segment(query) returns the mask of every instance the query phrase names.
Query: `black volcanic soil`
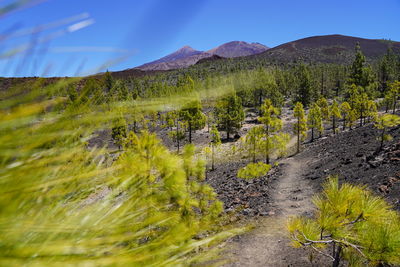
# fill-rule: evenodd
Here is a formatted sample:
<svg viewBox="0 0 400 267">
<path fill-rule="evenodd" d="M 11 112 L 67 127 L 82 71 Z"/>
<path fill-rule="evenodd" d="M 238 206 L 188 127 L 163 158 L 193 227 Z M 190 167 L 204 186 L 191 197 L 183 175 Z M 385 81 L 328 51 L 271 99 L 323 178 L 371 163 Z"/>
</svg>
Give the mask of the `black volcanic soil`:
<svg viewBox="0 0 400 267">
<path fill-rule="evenodd" d="M 255 215 L 265 216 L 269 215 L 271 211 L 271 204 L 270 191 L 271 187 L 270 182 L 277 169 L 273 169 L 267 176 L 255 179 L 242 179 L 237 177 L 237 170 L 248 164 L 248 161 L 242 161 L 240 162 L 230 162 L 216 165 L 215 170 L 207 172 L 206 182 L 210 184 L 215 190 L 220 200 L 224 202 L 225 211 L 230 212 L 235 211 L 242 215 L 251 216 L 257 216 Z"/>
<path fill-rule="evenodd" d="M 245 163 L 229 163 L 218 166 L 218 170 L 209 175 L 208 181 L 215 189 L 220 199 L 224 201 L 227 210 L 239 210 L 239 214 L 246 215 L 241 223 L 252 223 L 256 229 L 228 241 L 223 256 L 227 261 L 227 266 L 331 266 L 330 260 L 318 254 L 313 254 L 313 264 L 309 260 L 309 251 L 293 248 L 290 244 L 285 225 L 288 218 L 295 215 L 312 216 L 313 208 L 311 201 L 313 195 L 321 190 L 321 186 L 328 175 L 338 175 L 341 182 L 347 182 L 364 185 L 375 193 L 383 197 L 392 204 L 396 209 L 400 210 L 400 127 L 393 128 L 388 132 L 395 138 L 390 142 L 386 143 L 382 151 L 376 151 L 380 143 L 376 140 L 379 132 L 370 124 L 365 126 L 342 132 L 336 135 L 330 134 L 312 143 L 308 143 L 303 146 L 303 151 L 291 157 L 279 161 L 280 165 L 274 168 L 272 173 L 267 176 L 251 181 L 243 181 L 236 177 L 235 172 Z"/>
<path fill-rule="evenodd" d="M 393 136 L 393 140 L 385 144 L 383 151 L 377 152 L 378 144 L 378 131 L 370 124 L 363 127 L 358 127 L 350 131 L 341 132 L 335 136 L 330 131 L 323 138 L 317 139 L 313 142 L 304 144 L 302 153 L 294 157 L 311 158 L 305 167 L 303 166 L 306 171 L 304 175 L 316 189 L 320 190 L 323 182 L 328 175 L 338 175 L 340 181 L 366 185 L 374 192 L 384 197 L 400 211 L 400 138 L 399 127 L 390 130 L 389 133 Z M 243 215 L 253 216 L 257 215 L 266 216 L 272 211 L 270 198 L 273 182 L 282 176 L 282 172 L 286 167 L 284 163 L 274 167 L 266 177 L 250 180 L 236 178 L 237 171 L 248 163 L 247 159 L 237 158 L 233 161 L 229 158 L 218 163 L 214 171 L 207 171 L 207 182 L 213 186 L 219 197 L 225 204 L 225 209 L 229 211 L 237 211 Z M 89 142 L 90 146 L 96 145 L 100 147 L 106 144 L 112 150 L 117 150 L 110 136 L 110 130 L 98 131 Z M 196 131 L 193 135 L 193 143 L 202 148 L 209 143 L 207 127 L 202 130 Z M 153 130 L 162 139 L 163 143 L 173 151 L 177 149 L 175 143 L 167 136 L 168 130 L 158 128 Z M 255 114 L 249 114 L 239 134 L 241 136 L 245 135 L 248 129 L 256 125 L 254 120 Z M 292 122 L 290 118 L 290 111 L 286 111 L 285 118 L 284 131 L 290 131 Z M 227 143 L 223 140 L 227 148 L 236 140 L 232 139 Z M 183 140 L 181 147 L 189 141 Z M 220 137 L 224 138 L 226 134 L 222 133 Z"/>
<path fill-rule="evenodd" d="M 308 169 L 307 179 L 312 180 L 315 185 L 319 188 L 327 175 L 338 175 L 340 181 L 349 183 L 366 185 L 372 191 L 388 200 L 396 209 L 400 210 L 400 127 L 393 128 L 388 132 L 393 136 L 393 140 L 385 145 L 383 151 L 377 151 L 379 144 L 377 137 L 379 132 L 369 124 L 367 126 L 344 132 L 332 137 L 309 144 L 303 154 L 306 157 L 310 157 L 314 159 L 308 166 L 304 166 Z"/>
<path fill-rule="evenodd" d="M 231 157 L 228 153 L 235 140 L 224 141 L 219 155 L 220 159 L 214 171 L 208 171 L 206 180 L 215 190 L 219 199 L 224 202 L 226 212 L 231 212 L 239 216 L 232 216 L 231 220 L 241 219 L 236 223 L 243 224 L 251 223 L 255 225 L 255 229 L 243 235 L 233 238 L 226 243 L 227 250 L 224 255 L 229 261 L 228 266 L 326 266 L 331 264 L 327 259 L 314 254 L 314 264 L 309 263 L 308 253 L 301 249 L 296 249 L 290 246 L 290 242 L 285 229 L 286 221 L 289 216 L 298 215 L 312 216 L 313 210 L 311 199 L 314 194 L 320 191 L 323 183 L 328 175 L 338 175 L 341 182 L 346 182 L 365 185 L 373 192 L 383 197 L 393 205 L 396 209 L 400 210 L 400 127 L 391 128 L 389 132 L 393 137 L 393 141 L 385 143 L 383 151 L 376 151 L 380 144 L 377 139 L 379 132 L 371 124 L 333 135 L 330 128 L 323 137 L 311 143 L 307 141 L 299 154 L 276 161 L 280 164 L 275 167 L 264 177 L 251 180 L 240 179 L 236 175 L 238 170 L 249 162 L 241 154 Z M 108 143 L 109 148 L 116 148 L 111 139 L 109 131 L 100 131 L 98 137 L 88 142 L 93 144 Z M 193 134 L 193 142 L 200 147 L 208 143 L 207 127 Z M 176 150 L 176 146 L 167 136 L 167 129 L 161 129 L 157 126 L 154 130 L 168 147 L 172 150 Z M 256 124 L 254 113 L 249 113 L 239 134 L 243 136 L 248 130 Z M 286 109 L 283 114 L 285 131 L 290 131 L 293 121 L 290 110 Z M 226 134 L 221 133 L 223 139 Z"/>
<path fill-rule="evenodd" d="M 377 151 L 379 144 L 378 138 L 379 132 L 369 123 L 368 125 L 339 133 L 335 135 L 331 133 L 327 136 L 317 139 L 313 143 L 309 142 L 303 145 L 303 151 L 293 157 L 299 159 L 304 158 L 309 159 L 306 165 L 302 166 L 302 174 L 317 191 L 321 190 L 323 182 L 330 175 L 337 175 L 342 182 L 365 185 L 372 191 L 388 200 L 396 209 L 400 210 L 400 127 L 392 128 L 388 133 L 393 136 L 393 140 L 384 144 L 383 151 Z M 236 177 L 237 170 L 246 165 L 249 161 L 241 161 L 237 162 L 227 162 L 216 166 L 216 171 L 209 171 L 207 180 L 215 189 L 221 200 L 225 203 L 225 207 L 228 211 L 237 210 L 244 215 L 267 215 L 273 210 L 271 197 L 276 181 L 280 179 L 287 167 L 285 161 L 278 161 L 279 165 L 273 168 L 267 176 L 251 180 L 244 180 Z"/>
<path fill-rule="evenodd" d="M 400 146 L 399 142 L 400 138 L 399 127 L 390 130 L 393 140 L 385 144 L 383 151 L 377 153 L 376 150 L 379 145 L 377 139 L 378 131 L 370 124 L 363 127 L 358 127 L 350 131 L 341 132 L 335 136 L 330 131 L 323 138 L 304 144 L 302 154 L 294 156 L 311 159 L 304 167 L 306 171 L 304 175 L 316 189 L 320 190 L 323 182 L 328 175 L 338 175 L 340 181 L 366 185 L 374 192 L 384 197 L 400 211 Z M 213 186 L 218 196 L 224 202 L 226 211 L 236 211 L 240 214 L 248 216 L 266 216 L 274 212 L 273 205 L 270 195 L 273 190 L 274 181 L 279 180 L 286 167 L 284 163 L 272 169 L 266 177 L 250 180 L 236 178 L 237 171 L 248 163 L 248 159 L 237 158 L 233 161 L 229 158 L 216 164 L 215 171 L 207 171 L 207 182 Z M 110 131 L 105 130 L 97 133 L 89 142 L 91 146 L 96 145 L 101 146 L 107 143 L 109 148 L 113 150 L 117 149 L 110 137 Z M 202 130 L 196 131 L 193 135 L 193 143 L 201 147 L 209 143 L 207 127 Z M 176 144 L 167 136 L 168 130 L 158 128 L 153 129 L 162 140 L 164 144 L 172 150 L 176 150 Z M 250 114 L 246 119 L 244 126 L 240 132 L 240 136 L 245 135 L 249 128 L 255 125 L 254 114 Z M 288 111 L 286 111 L 284 130 L 290 131 L 292 122 Z M 236 140 L 231 139 L 228 143 L 223 140 L 227 148 Z M 181 147 L 189 141 L 182 141 Z M 220 137 L 224 138 L 226 134 L 222 133 Z"/>
</svg>

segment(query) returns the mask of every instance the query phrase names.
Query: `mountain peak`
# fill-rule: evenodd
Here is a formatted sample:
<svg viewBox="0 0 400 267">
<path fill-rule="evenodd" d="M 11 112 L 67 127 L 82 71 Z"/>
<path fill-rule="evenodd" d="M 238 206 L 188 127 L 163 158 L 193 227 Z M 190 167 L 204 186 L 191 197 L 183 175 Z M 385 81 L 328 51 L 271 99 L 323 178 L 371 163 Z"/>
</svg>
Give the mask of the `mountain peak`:
<svg viewBox="0 0 400 267">
<path fill-rule="evenodd" d="M 137 68 L 141 69 L 146 70 L 152 69 L 150 70 L 157 69 L 165 69 L 163 68 L 169 69 L 169 67 L 166 67 L 166 63 L 183 60 L 183 59 L 192 57 L 197 56 L 203 53 L 202 51 L 198 51 L 187 45 L 184 46 L 171 54 L 170 54 L 157 60 L 142 65 Z"/>
<path fill-rule="evenodd" d="M 183 46 L 178 50 L 164 57 L 152 62 L 140 66 L 137 68 L 144 70 L 163 70 L 180 68 L 187 67 L 194 64 L 202 59 L 207 58 L 214 56 L 231 58 L 236 57 L 251 55 L 257 54 L 263 52 L 269 48 L 260 44 L 251 43 L 253 44 L 242 41 L 232 41 L 222 45 L 205 52 L 196 50 L 191 47 L 187 45 Z"/>
<path fill-rule="evenodd" d="M 189 51 L 187 52 L 192 51 L 197 51 L 191 47 L 192 46 L 186 45 L 182 47 L 178 50 L 176 51 Z"/>
</svg>

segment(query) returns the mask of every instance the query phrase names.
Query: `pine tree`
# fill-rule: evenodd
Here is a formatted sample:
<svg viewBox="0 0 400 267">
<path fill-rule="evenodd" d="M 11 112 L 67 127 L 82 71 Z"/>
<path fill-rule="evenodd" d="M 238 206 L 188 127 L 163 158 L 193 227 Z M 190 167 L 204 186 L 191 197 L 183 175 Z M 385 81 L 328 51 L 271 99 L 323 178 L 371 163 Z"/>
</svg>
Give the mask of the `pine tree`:
<svg viewBox="0 0 400 267">
<path fill-rule="evenodd" d="M 294 116 L 297 120 L 294 124 L 293 130 L 295 135 L 297 136 L 297 153 L 301 152 L 300 151 L 300 143 L 305 139 L 307 131 L 307 123 L 303 106 L 300 102 L 297 102 L 294 109 Z"/>
<path fill-rule="evenodd" d="M 298 67 L 297 73 L 298 85 L 296 97 L 295 101 L 297 102 L 301 102 L 303 105 L 307 107 L 311 102 L 313 94 L 313 90 L 311 80 L 310 71 L 309 69 L 306 65 L 302 64 Z"/>
<path fill-rule="evenodd" d="M 368 104 L 369 99 L 368 94 L 364 92 L 363 88 L 354 84 L 353 84 L 349 87 L 348 92 L 348 97 L 349 103 L 356 115 L 360 120 L 360 126 L 362 126 L 366 116 L 368 112 Z"/>
<path fill-rule="evenodd" d="M 263 68 L 261 68 L 254 72 L 255 77 L 254 90 L 253 95 L 254 93 L 254 107 L 260 108 L 262 106 L 264 98 L 269 98 L 274 105 L 279 106 L 283 103 L 283 97 L 281 93 L 278 88 L 274 75 Z M 261 114 L 261 109 L 260 112 Z"/>
<path fill-rule="evenodd" d="M 216 147 L 218 147 L 221 143 L 220 135 L 219 132 L 215 126 L 216 125 L 213 125 L 210 132 L 210 145 L 212 149 L 211 154 L 212 160 L 212 170 L 216 169 L 215 168 L 214 163 L 215 165 L 215 151 Z"/>
<path fill-rule="evenodd" d="M 173 126 L 174 127 L 177 115 L 177 112 L 175 111 L 170 111 L 168 112 L 167 112 L 165 116 L 166 125 L 171 131 Z"/>
<path fill-rule="evenodd" d="M 211 125 L 214 125 L 215 121 L 214 116 L 214 114 L 211 109 L 210 111 L 206 113 L 207 130 L 208 133 L 210 133 Z"/>
<path fill-rule="evenodd" d="M 359 44 L 357 44 L 355 48 L 356 54 L 355 58 L 350 69 L 350 73 L 348 83 L 351 84 L 355 84 L 356 86 L 360 86 L 366 89 L 373 83 L 373 77 L 371 77 L 371 71 L 372 73 L 370 66 L 366 63 L 366 59 L 364 55 L 361 50 L 361 48 Z"/>
<path fill-rule="evenodd" d="M 393 105 L 393 100 L 390 90 L 386 90 L 385 95 L 384 93 L 384 97 L 382 101 L 382 105 L 384 105 L 385 109 L 385 113 L 388 113 L 391 108 Z"/>
<path fill-rule="evenodd" d="M 185 130 L 186 124 L 180 120 L 179 112 L 174 111 L 167 113 L 169 114 L 168 123 L 170 127 L 170 131 L 168 134 L 171 139 L 177 144 L 177 152 L 179 155 L 180 149 L 180 143 L 185 137 Z"/>
<path fill-rule="evenodd" d="M 290 140 L 290 134 L 281 132 L 280 132 L 276 134 L 271 138 L 271 143 L 272 143 L 271 147 L 273 147 L 274 151 L 276 154 L 278 158 L 282 157 L 287 155 L 287 146 Z"/>
<path fill-rule="evenodd" d="M 328 121 L 330 118 L 330 111 L 328 102 L 326 98 L 322 97 L 319 100 L 318 98 L 317 105 L 320 107 L 321 111 L 322 119 L 326 121 Z"/>
<path fill-rule="evenodd" d="M 142 123 L 143 123 L 144 119 L 143 112 L 139 109 L 137 103 L 136 105 L 136 100 L 133 101 L 132 107 L 129 111 L 128 117 L 130 122 L 133 122 L 133 130 L 136 134 L 137 133 L 139 132 L 139 124 Z"/>
<path fill-rule="evenodd" d="M 341 118 L 342 118 L 338 103 L 337 102 L 336 100 L 333 100 L 332 104 L 330 108 L 330 112 L 332 121 L 332 125 L 333 133 L 336 134 L 336 122 Z"/>
<path fill-rule="evenodd" d="M 344 82 L 346 74 L 346 69 L 342 66 L 336 66 L 335 75 L 335 96 L 338 97 L 343 90 L 345 82 L 344 84 Z"/>
<path fill-rule="evenodd" d="M 81 106 L 90 107 L 91 104 L 97 105 L 105 102 L 105 96 L 98 81 L 95 79 L 91 77 L 84 81 L 84 85 L 80 94 L 75 102 L 77 106 Z"/>
<path fill-rule="evenodd" d="M 176 86 L 179 88 L 179 92 L 184 93 L 189 93 L 194 91 L 195 87 L 195 83 L 193 79 L 189 75 L 185 74 L 178 77 Z"/>
<path fill-rule="evenodd" d="M 354 85 L 356 84 L 352 84 L 347 88 L 346 95 L 346 99 L 347 99 L 349 103 L 351 108 L 355 110 L 356 108 L 356 104 L 358 100 L 357 99 L 359 96 L 362 90 L 362 88 L 358 86 Z"/>
<path fill-rule="evenodd" d="M 365 119 L 368 107 L 368 103 L 369 99 L 367 94 L 365 93 L 360 93 L 355 97 L 354 102 L 354 109 L 356 112 L 356 113 L 360 120 L 360 126 L 362 126 L 364 122 L 365 124 Z"/>
<path fill-rule="evenodd" d="M 372 70 L 370 66 L 366 64 L 366 59 L 362 52 L 359 44 L 357 43 L 355 50 L 356 52 L 356 56 L 350 69 L 350 73 L 348 81 L 349 86 L 353 84 L 362 88 L 363 88 L 363 93 L 367 93 L 371 98 L 374 93 L 374 89 L 376 89 L 376 84 L 374 81 L 374 75 Z"/>
<path fill-rule="evenodd" d="M 345 101 L 345 102 L 342 103 L 340 107 L 341 112 L 343 115 L 343 130 L 345 130 L 347 125 L 350 129 L 351 129 L 356 119 L 354 109 L 353 111 L 349 103 Z"/>
<path fill-rule="evenodd" d="M 354 84 L 357 86 L 365 86 L 364 81 L 364 68 L 365 62 L 366 60 L 364 55 L 361 50 L 359 43 L 357 43 L 355 49 L 356 55 L 354 60 L 350 69 L 349 84 Z"/>
<path fill-rule="evenodd" d="M 127 136 L 127 124 L 125 120 L 121 115 L 118 119 L 116 119 L 112 128 L 111 133 L 112 139 L 114 140 L 115 144 L 117 144 L 119 149 L 121 150 L 124 143 L 124 140 Z"/>
<path fill-rule="evenodd" d="M 318 131 L 320 136 L 321 136 L 324 128 L 323 127 L 322 115 L 320 107 L 315 103 L 313 103 L 309 111 L 307 119 L 308 124 L 308 128 L 311 129 L 311 142 L 315 141 L 314 140 L 314 131 L 316 130 Z"/>
<path fill-rule="evenodd" d="M 331 178 L 325 183 L 323 192 L 312 198 L 317 210 L 314 217 L 292 217 L 287 224 L 288 231 L 295 247 L 307 247 L 330 259 L 333 267 L 338 267 L 343 259 L 347 260 L 352 266 L 387 266 L 392 264 L 397 265 L 400 261 L 400 215 L 383 199 L 374 195 L 363 187 L 346 184 L 339 185 L 338 178 Z"/>
<path fill-rule="evenodd" d="M 230 133 L 238 131 L 241 127 L 241 124 L 244 119 L 244 113 L 242 105 L 241 100 L 236 94 L 231 94 L 218 101 L 215 108 L 215 116 L 219 129 L 226 131 L 227 139 L 231 138 L 230 137 Z"/>
<path fill-rule="evenodd" d="M 159 119 L 159 112 L 158 112 L 154 110 L 146 110 L 144 114 L 147 119 L 145 121 L 146 127 L 144 127 L 148 130 L 150 130 L 154 131 L 157 126 L 157 122 Z M 178 118 L 181 119 L 179 116 L 179 114 L 178 113 Z"/>
<path fill-rule="evenodd" d="M 264 125 L 264 147 L 265 163 L 270 164 L 271 144 L 271 138 L 276 132 L 281 130 L 282 128 L 282 120 L 278 117 L 279 115 L 279 110 L 273 106 L 271 100 L 267 99 L 266 99 L 264 103 L 261 107 L 262 116 L 257 119 Z"/>
<path fill-rule="evenodd" d="M 112 102 L 127 101 L 131 99 L 129 92 L 125 83 L 121 80 L 117 80 L 115 83 L 114 81 L 108 86 L 113 86 L 110 88 L 109 95 L 109 100 Z"/>
<path fill-rule="evenodd" d="M 395 81 L 393 82 L 388 84 L 389 89 L 387 93 L 386 94 L 385 98 L 387 98 L 388 105 L 388 109 L 391 108 L 392 110 L 392 114 L 395 114 L 397 101 L 400 96 L 400 83 L 399 81 Z"/>
<path fill-rule="evenodd" d="M 321 78 L 320 87 L 321 85 L 320 95 L 324 96 L 325 94 L 325 77 L 324 68 L 321 68 Z"/>
<path fill-rule="evenodd" d="M 357 114 L 355 110 L 353 109 L 351 109 L 351 112 L 349 114 L 348 120 L 349 129 L 352 130 L 353 126 L 354 126 L 357 119 Z"/>
<path fill-rule="evenodd" d="M 107 94 L 111 91 L 115 83 L 115 81 L 110 72 L 107 70 L 105 74 L 103 75 L 103 79 L 104 89 Z"/>
<path fill-rule="evenodd" d="M 257 162 L 256 161 L 257 155 L 261 153 L 262 149 L 261 149 L 263 134 L 264 131 L 262 126 L 256 126 L 252 128 L 251 128 L 244 138 L 243 137 L 244 141 L 243 143 L 245 148 L 245 151 L 247 151 L 248 155 L 252 160 L 253 163 Z"/>
<path fill-rule="evenodd" d="M 260 108 L 262 104 L 263 100 L 264 95 L 265 96 L 269 86 L 269 77 L 267 73 L 264 68 L 260 68 L 255 72 L 254 73 L 255 77 L 254 92 L 253 90 L 254 98 L 254 104 L 253 104 L 255 108 Z"/>
<path fill-rule="evenodd" d="M 378 108 L 376 102 L 373 100 L 368 100 L 367 103 L 366 108 L 365 117 L 368 118 L 368 121 L 375 120 L 378 114 Z"/>
<path fill-rule="evenodd" d="M 392 114 L 383 114 L 385 115 L 378 116 L 376 117 L 374 126 L 378 129 L 381 130 L 380 141 L 380 145 L 379 150 L 382 150 L 383 146 L 385 140 L 389 140 L 392 138 L 391 136 L 386 134 L 387 127 L 388 128 L 393 127 L 399 125 L 400 123 L 400 116 L 399 116 Z"/>
<path fill-rule="evenodd" d="M 389 86 L 389 83 L 395 80 L 396 78 L 396 64 L 397 58 L 395 54 L 391 48 L 388 48 L 387 52 L 386 53 L 381 59 L 378 64 L 378 77 L 380 85 L 380 88 L 381 92 L 386 92 Z"/>
<path fill-rule="evenodd" d="M 180 118 L 187 123 L 188 127 L 189 135 L 189 143 L 192 143 L 192 132 L 204 128 L 206 120 L 206 118 L 203 112 L 202 113 L 201 103 L 198 101 L 194 101 L 185 105 L 180 111 Z"/>
<path fill-rule="evenodd" d="M 132 99 L 135 100 L 137 100 L 141 95 L 142 88 L 140 80 L 138 78 L 130 77 L 130 79 L 126 82 L 128 83 L 127 85 L 132 95 Z"/>
</svg>

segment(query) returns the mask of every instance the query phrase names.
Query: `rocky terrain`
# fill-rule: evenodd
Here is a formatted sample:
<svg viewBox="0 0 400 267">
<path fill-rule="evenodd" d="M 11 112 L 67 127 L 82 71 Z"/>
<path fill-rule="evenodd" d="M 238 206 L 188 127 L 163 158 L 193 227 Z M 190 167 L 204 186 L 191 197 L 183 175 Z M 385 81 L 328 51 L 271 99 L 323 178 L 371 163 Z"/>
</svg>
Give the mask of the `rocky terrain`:
<svg viewBox="0 0 400 267">
<path fill-rule="evenodd" d="M 379 132 L 369 124 L 362 127 L 358 127 L 350 131 L 345 131 L 334 135 L 330 133 L 314 142 L 305 144 L 301 152 L 291 157 L 279 160 L 279 166 L 274 168 L 267 176 L 257 179 L 246 181 L 236 177 L 237 169 L 244 165 L 239 163 L 229 163 L 218 166 L 214 173 L 209 173 L 207 181 L 214 187 L 220 198 L 225 204 L 226 211 L 236 210 L 246 219 L 240 223 L 246 222 L 255 225 L 255 229 L 243 235 L 234 238 L 227 243 L 227 252 L 223 254 L 227 261 L 227 266 L 330 266 L 331 262 L 319 254 L 312 255 L 304 250 L 291 247 L 290 240 L 287 236 L 285 225 L 287 220 L 290 216 L 298 215 L 313 216 L 312 196 L 321 190 L 321 186 L 327 176 L 332 175 L 338 175 L 341 182 L 348 182 L 364 185 L 373 192 L 383 197 L 393 205 L 396 209 L 400 210 L 400 127 L 393 128 L 388 132 L 393 136 L 393 140 L 385 144 L 383 150 L 378 150 L 379 144 L 377 140 Z"/>
<path fill-rule="evenodd" d="M 287 235 L 286 226 L 287 219 L 291 216 L 302 215 L 311 216 L 313 209 L 311 198 L 316 191 L 304 174 L 306 174 L 306 169 L 302 167 L 307 164 L 312 159 L 304 157 L 302 153 L 280 161 L 280 165 L 275 172 L 265 180 L 269 185 L 268 196 L 268 216 L 257 216 L 252 218 L 247 216 L 245 222 L 253 224 L 255 226 L 253 230 L 232 239 L 227 243 L 227 248 L 224 256 L 227 261 L 226 266 L 238 267 L 244 266 L 329 266 L 329 262 L 320 255 L 313 253 L 312 257 L 309 251 L 292 247 L 291 242 Z M 264 199 L 261 195 L 257 201 L 262 202 Z"/>
<path fill-rule="evenodd" d="M 400 127 L 393 128 L 388 132 L 393 136 L 393 140 L 387 143 L 381 151 L 377 151 L 379 144 L 378 138 L 379 133 L 372 124 L 344 131 L 334 135 L 330 132 L 326 135 L 312 143 L 308 141 L 300 154 L 292 156 L 296 159 L 307 158 L 302 168 L 302 174 L 318 192 L 321 188 L 321 185 L 329 175 L 338 175 L 340 181 L 366 185 L 371 191 L 382 196 L 392 203 L 396 209 L 400 209 Z M 208 181 L 215 189 L 224 203 L 227 210 L 237 210 L 244 215 L 258 215 L 265 216 L 275 212 L 273 208 L 274 204 L 271 195 L 274 190 L 274 183 L 283 177 L 288 163 L 284 160 L 277 160 L 278 166 L 274 167 L 266 177 L 249 180 L 237 178 L 237 170 L 246 165 L 248 160 L 233 162 L 229 161 L 219 164 L 214 171 L 208 173 Z M 286 124 L 286 129 L 290 129 L 291 122 Z"/>
<path fill-rule="evenodd" d="M 238 137 L 244 136 L 249 129 L 257 124 L 257 114 L 247 109 L 247 117 L 237 137 L 229 140 L 224 140 L 217 154 L 215 170 L 207 170 L 206 180 L 215 190 L 219 199 L 224 202 L 225 212 L 231 214 L 230 219 L 241 225 L 252 223 L 255 229 L 243 235 L 234 238 L 227 243 L 227 266 L 324 266 L 329 265 L 329 261 L 319 255 L 313 255 L 313 264 L 309 263 L 309 252 L 291 247 L 290 240 L 287 236 L 285 227 L 286 221 L 290 216 L 299 215 L 313 216 L 312 196 L 320 191 L 322 184 L 329 175 L 337 175 L 340 181 L 364 185 L 373 192 L 383 197 L 395 207 L 393 208 L 400 210 L 400 127 L 391 128 L 388 133 L 393 136 L 393 140 L 386 142 L 382 150 L 379 150 L 379 131 L 370 123 L 361 127 L 357 126 L 351 130 L 342 130 L 337 134 L 333 134 L 329 125 L 325 125 L 326 130 L 323 136 L 312 142 L 308 140 L 303 144 L 301 153 L 293 154 L 293 150 L 289 150 L 289 157 L 281 159 L 273 158 L 274 166 L 266 176 L 255 179 L 246 180 L 237 177 L 237 171 L 249 162 L 244 152 L 231 152 L 232 145 L 237 145 Z M 109 130 L 98 133 L 89 143 L 93 145 L 98 145 L 108 139 L 107 144 L 110 149 L 118 149 L 111 140 Z M 193 134 L 193 142 L 199 147 L 199 151 L 208 144 L 207 126 Z M 168 136 L 168 129 L 162 129 L 157 125 L 152 131 L 156 132 L 166 146 L 172 150 L 176 150 L 176 145 Z M 284 122 L 284 131 L 291 132 L 293 121 L 292 112 L 287 106 L 282 113 L 282 118 Z M 293 147 L 296 138 L 292 138 L 289 145 Z M 224 139 L 224 133 L 220 133 Z M 186 144 L 187 140 L 180 145 Z"/>
<path fill-rule="evenodd" d="M 330 175 L 338 175 L 340 180 L 348 182 L 366 185 L 374 192 L 386 198 L 398 209 L 400 209 L 400 127 L 394 128 L 388 132 L 393 136 L 393 140 L 387 143 L 381 151 L 376 151 L 380 144 L 377 139 L 379 132 L 371 125 L 362 126 L 333 135 L 328 127 L 324 136 L 316 140 L 312 143 L 308 140 L 304 145 L 303 151 L 293 158 L 301 157 L 310 159 L 304 167 L 305 171 L 303 175 L 305 179 L 310 180 L 315 189 L 319 190 L 326 177 Z M 239 152 L 234 155 L 228 156 L 231 148 L 238 139 L 224 140 L 224 133 L 221 133 L 223 143 L 218 153 L 215 170 L 207 172 L 207 182 L 214 187 L 219 197 L 225 204 L 225 208 L 228 212 L 233 211 L 243 215 L 256 216 L 266 216 L 276 212 L 273 207 L 274 203 L 271 199 L 271 193 L 274 189 L 274 183 L 282 177 L 288 164 L 281 160 L 276 161 L 277 165 L 265 177 L 249 180 L 237 178 L 237 170 L 246 165 L 249 161 L 244 154 Z M 89 145 L 101 147 L 106 145 L 112 150 L 117 150 L 117 146 L 113 143 L 109 129 L 95 134 L 93 138 L 89 141 Z M 192 136 L 194 144 L 201 148 L 209 144 L 207 126 L 203 129 L 196 131 Z M 157 127 L 151 131 L 155 131 L 166 146 L 172 150 L 177 150 L 176 144 L 168 136 L 169 129 Z M 250 128 L 257 125 L 256 114 L 249 113 L 238 136 L 244 136 Z M 284 109 L 283 113 L 284 119 L 284 130 L 290 133 L 293 121 L 289 109 Z M 181 148 L 189 141 L 185 140 L 181 142 Z"/>
<path fill-rule="evenodd" d="M 315 159 L 307 165 L 308 173 L 306 177 L 319 187 L 327 175 L 338 175 L 339 181 L 365 185 L 373 192 L 380 195 L 388 200 L 396 209 L 400 210 L 400 127 L 393 128 L 388 132 L 393 136 L 393 140 L 385 145 L 382 151 L 379 151 L 378 131 L 370 125 L 358 128 L 321 140 L 309 145 L 303 155 Z"/>
</svg>

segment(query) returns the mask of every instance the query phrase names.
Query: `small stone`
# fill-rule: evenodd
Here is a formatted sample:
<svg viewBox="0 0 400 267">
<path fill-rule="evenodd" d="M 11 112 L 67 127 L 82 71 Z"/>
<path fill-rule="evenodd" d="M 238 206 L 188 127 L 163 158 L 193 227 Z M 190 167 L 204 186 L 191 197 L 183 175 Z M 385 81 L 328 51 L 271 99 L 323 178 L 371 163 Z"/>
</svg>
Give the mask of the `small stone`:
<svg viewBox="0 0 400 267">
<path fill-rule="evenodd" d="M 346 160 L 345 158 L 344 164 L 347 165 L 352 163 L 353 161 L 351 159 L 347 158 Z"/>
<path fill-rule="evenodd" d="M 246 216 L 250 214 L 251 210 L 247 208 L 242 211 L 243 215 L 247 215 Z"/>
<path fill-rule="evenodd" d="M 371 155 L 370 155 L 365 158 L 367 159 L 365 160 L 370 161 L 375 159 L 375 156 Z"/>
<path fill-rule="evenodd" d="M 388 194 L 386 193 L 389 193 L 389 188 L 388 187 L 384 185 L 380 185 L 378 188 L 380 192 Z"/>
<path fill-rule="evenodd" d="M 368 164 L 373 168 L 377 168 L 380 164 L 380 162 L 376 161 L 369 161 Z"/>
<path fill-rule="evenodd" d="M 388 179 L 389 183 L 391 186 L 398 182 L 398 179 L 394 177 L 389 177 Z"/>
</svg>

